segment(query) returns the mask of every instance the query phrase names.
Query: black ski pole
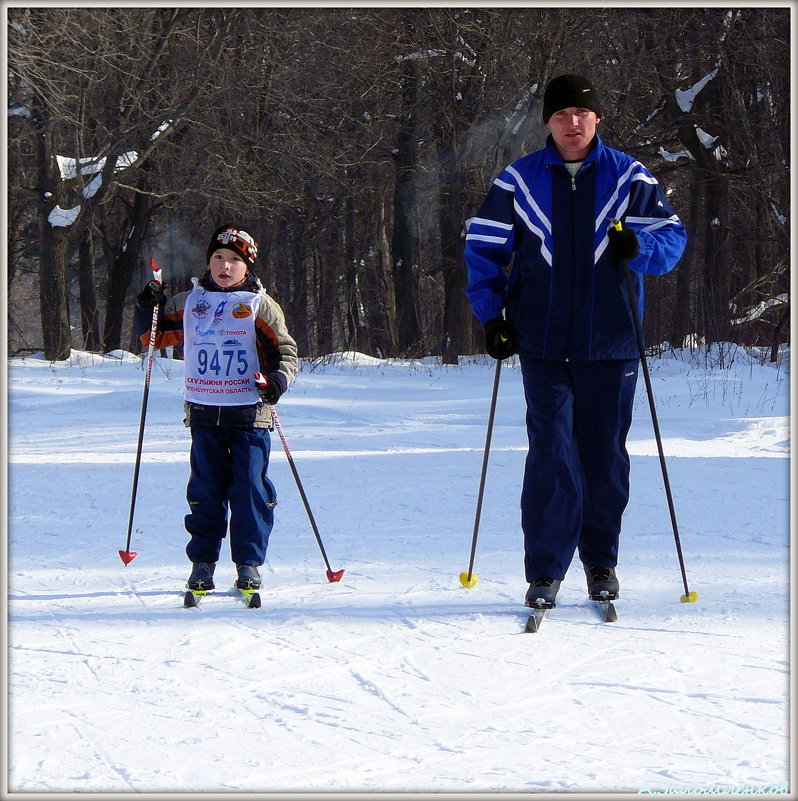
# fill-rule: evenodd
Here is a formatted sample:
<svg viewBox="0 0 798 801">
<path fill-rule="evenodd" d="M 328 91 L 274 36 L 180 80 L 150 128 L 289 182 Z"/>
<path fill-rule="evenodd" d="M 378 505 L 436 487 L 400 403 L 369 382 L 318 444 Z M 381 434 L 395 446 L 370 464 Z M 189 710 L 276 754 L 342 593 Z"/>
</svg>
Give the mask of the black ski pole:
<svg viewBox="0 0 798 801">
<path fill-rule="evenodd" d="M 477 502 L 468 570 L 459 575 L 461 584 L 466 588 L 472 588 L 477 582 L 478 578 L 473 572 L 478 535 L 488 463 L 498 392 L 502 359 L 497 359 L 496 364 L 488 422 L 481 474 Z"/>
<path fill-rule="evenodd" d="M 344 569 L 333 571 L 324 548 L 320 534 L 301 481 L 285 436 L 275 407 L 271 405 L 271 410 L 273 421 L 282 443 L 290 467 L 296 483 L 308 517 L 327 569 L 326 574 L 329 582 L 336 582 L 340 581 L 345 571 Z M 262 377 L 259 372 L 255 374 L 256 383 L 262 383 Z"/>
<path fill-rule="evenodd" d="M 147 357 L 147 363 L 144 388 L 141 409 L 136 458 L 135 463 L 128 524 L 126 546 L 124 550 L 119 550 L 120 557 L 126 566 L 137 556 L 137 552 L 130 552 L 131 538 L 142 450 L 145 420 L 155 347 L 159 309 L 159 305 L 153 306 L 153 311 Z M 160 286 L 162 282 L 162 271 L 151 257 L 150 262 L 153 273 L 153 280 Z"/>
<path fill-rule="evenodd" d="M 676 548 L 685 592 L 680 598 L 681 602 L 696 602 L 698 598 L 697 593 L 689 590 L 673 500 L 664 453 L 650 376 L 645 353 L 645 344 L 637 297 L 628 260 L 624 258 L 623 262 L 626 282 L 637 341 L 638 349 L 644 377 L 649 405 L 666 495 L 673 531 Z M 621 220 L 616 220 L 613 224 L 617 231 L 622 230 Z"/>
</svg>

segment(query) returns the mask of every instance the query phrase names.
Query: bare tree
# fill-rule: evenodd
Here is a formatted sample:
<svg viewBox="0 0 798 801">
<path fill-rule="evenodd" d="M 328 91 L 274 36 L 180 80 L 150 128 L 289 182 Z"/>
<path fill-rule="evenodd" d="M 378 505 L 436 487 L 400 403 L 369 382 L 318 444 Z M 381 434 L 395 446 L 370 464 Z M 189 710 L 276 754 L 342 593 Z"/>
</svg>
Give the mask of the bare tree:
<svg viewBox="0 0 798 801">
<path fill-rule="evenodd" d="M 40 254 L 40 297 L 45 356 L 50 359 L 66 359 L 72 345 L 68 304 L 68 256 L 70 243 L 77 244 L 95 212 L 142 163 L 190 109 L 198 97 L 202 79 L 224 41 L 224 25 L 208 24 L 200 32 L 195 25 L 203 13 L 187 10 L 62 9 L 57 8 L 11 10 L 16 18 L 9 40 L 9 62 L 30 97 L 30 123 L 37 142 L 36 156 Z M 174 40 L 191 48 L 194 80 L 177 70 L 166 49 Z M 123 263 L 132 260 L 130 236 L 121 246 L 128 246 Z M 171 64 L 171 75 L 163 69 L 166 63 Z"/>
<path fill-rule="evenodd" d="M 261 278 L 283 304 L 304 355 L 352 348 L 381 355 L 443 353 L 449 362 L 483 345 L 464 295 L 463 224 L 476 210 L 496 174 L 511 161 L 543 144 L 546 133 L 539 116 L 543 87 L 557 72 L 584 71 L 602 88 L 607 106 L 602 128 L 606 142 L 637 156 L 655 173 L 689 228 L 688 250 L 677 271 L 647 286 L 646 338 L 652 342 L 727 338 L 784 341 L 789 294 L 789 129 L 789 14 L 782 8 L 689 9 L 509 8 L 179 8 L 10 8 L 8 166 L 12 256 L 9 275 L 28 274 L 38 265 L 40 315 L 47 358 L 63 358 L 72 344 L 70 321 L 79 322 L 87 347 L 118 348 L 131 313 L 131 284 L 146 278 L 145 251 L 163 258 L 175 289 L 203 266 L 207 231 L 231 218 L 252 227 L 261 240 Z M 70 314 L 70 285 L 80 292 L 81 315 Z"/>
</svg>

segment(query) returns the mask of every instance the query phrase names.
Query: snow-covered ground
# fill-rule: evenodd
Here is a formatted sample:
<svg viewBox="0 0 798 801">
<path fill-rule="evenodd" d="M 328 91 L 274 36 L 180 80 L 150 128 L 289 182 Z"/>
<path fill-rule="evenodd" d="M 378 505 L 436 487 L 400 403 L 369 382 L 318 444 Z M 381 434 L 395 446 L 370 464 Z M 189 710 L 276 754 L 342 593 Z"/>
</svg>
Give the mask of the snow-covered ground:
<svg viewBox="0 0 798 801">
<path fill-rule="evenodd" d="M 602 624 L 586 599 L 581 567 L 574 565 L 541 632 L 527 635 L 518 502 L 526 443 L 519 369 L 508 361 L 502 375 L 472 590 L 462 587 L 458 575 L 467 568 L 493 372 L 492 361 L 471 358 L 455 368 L 422 362 L 378 361 L 354 354 L 303 365 L 294 387 L 279 404 L 281 420 L 333 568 L 346 570 L 341 582 L 331 584 L 278 438 L 274 436 L 272 474 L 280 495 L 259 611 L 246 609 L 231 592 L 234 567 L 220 561 L 217 593 L 195 610 L 182 609 L 189 434 L 182 425 L 182 362 L 158 358 L 153 371 L 132 545 L 139 556 L 126 568 L 117 554 L 125 545 L 144 374 L 139 359 L 121 352 L 105 358 L 77 352 L 69 362 L 52 364 L 38 358 L 8 360 L 8 788 L 11 793 L 377 792 L 569 793 L 787 792 L 789 779 L 789 453 L 789 372 L 732 349 L 723 356 L 677 352 L 650 362 L 689 583 L 699 602 L 679 603 L 684 592 L 642 378 L 631 435 L 632 493 L 621 542 L 619 622 Z"/>
</svg>

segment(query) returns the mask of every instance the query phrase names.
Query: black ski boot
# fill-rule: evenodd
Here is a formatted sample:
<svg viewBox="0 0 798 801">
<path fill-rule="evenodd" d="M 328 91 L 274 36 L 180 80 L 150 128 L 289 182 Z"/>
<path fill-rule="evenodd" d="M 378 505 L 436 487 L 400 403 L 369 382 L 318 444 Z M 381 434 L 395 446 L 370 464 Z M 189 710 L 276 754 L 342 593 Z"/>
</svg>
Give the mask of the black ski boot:
<svg viewBox="0 0 798 801">
<path fill-rule="evenodd" d="M 213 590 L 215 586 L 213 579 L 216 563 L 200 562 L 193 564 L 193 569 L 186 586 L 192 590 L 199 590 L 204 591 Z"/>
<path fill-rule="evenodd" d="M 589 597 L 594 600 L 613 600 L 618 598 L 619 594 L 619 583 L 615 572 L 615 568 L 609 567 L 592 567 L 585 565 L 584 568 L 586 576 Z"/>
<path fill-rule="evenodd" d="M 261 584 L 261 578 L 257 567 L 248 565 L 239 564 L 237 566 L 238 577 L 236 583 L 236 587 L 240 589 L 256 590 L 260 588 Z"/>
<path fill-rule="evenodd" d="M 553 608 L 556 606 L 555 599 L 561 584 L 560 580 L 543 577 L 539 577 L 530 584 L 526 596 L 525 605 L 532 608 Z"/>
</svg>

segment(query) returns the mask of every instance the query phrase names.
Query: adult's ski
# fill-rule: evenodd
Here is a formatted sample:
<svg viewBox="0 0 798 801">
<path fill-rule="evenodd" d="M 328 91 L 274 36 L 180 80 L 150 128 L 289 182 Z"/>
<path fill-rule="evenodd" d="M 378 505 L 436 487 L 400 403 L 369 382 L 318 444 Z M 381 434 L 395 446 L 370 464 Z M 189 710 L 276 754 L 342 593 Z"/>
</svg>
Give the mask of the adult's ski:
<svg viewBox="0 0 798 801">
<path fill-rule="evenodd" d="M 614 606 L 612 599 L 602 598 L 591 598 L 591 599 L 604 622 L 613 623 L 617 621 L 617 612 Z M 540 628 L 548 610 L 553 607 L 543 607 L 533 606 L 525 627 L 525 633 L 537 633 Z"/>
<path fill-rule="evenodd" d="M 527 603 L 526 605 L 532 609 L 532 613 L 529 615 L 525 629 L 525 633 L 536 633 L 539 629 L 545 617 L 547 611 L 554 607 L 554 604 L 543 603 L 542 599 L 539 599 L 537 603 Z"/>
<path fill-rule="evenodd" d="M 548 608 L 534 608 L 531 614 L 529 616 L 525 628 L 525 633 L 536 633 L 539 629 L 545 617 Z"/>
<path fill-rule="evenodd" d="M 613 603 L 613 599 L 605 597 L 599 597 L 591 596 L 591 600 L 595 603 L 596 607 L 604 622 L 612 623 L 617 621 L 617 613 Z M 601 594 L 606 596 L 606 592 Z"/>
</svg>

